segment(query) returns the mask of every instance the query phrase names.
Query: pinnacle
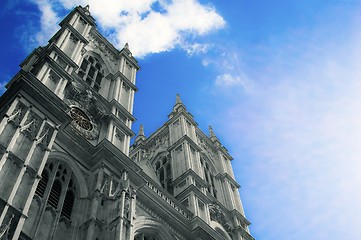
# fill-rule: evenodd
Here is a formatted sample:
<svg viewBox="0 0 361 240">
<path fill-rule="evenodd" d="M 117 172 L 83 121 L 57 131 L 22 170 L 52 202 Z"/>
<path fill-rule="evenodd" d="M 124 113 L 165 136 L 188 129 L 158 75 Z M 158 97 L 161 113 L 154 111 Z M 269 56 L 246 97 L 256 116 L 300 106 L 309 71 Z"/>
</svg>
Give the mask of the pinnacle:
<svg viewBox="0 0 361 240">
<path fill-rule="evenodd" d="M 138 134 L 135 139 L 135 141 L 136 143 L 140 141 L 144 141 L 146 138 L 144 134 L 144 128 L 142 124 L 141 123 Z"/>
<path fill-rule="evenodd" d="M 178 92 L 176 95 L 176 104 L 182 104 L 182 99 L 181 101 L 180 95 Z"/>
<path fill-rule="evenodd" d="M 144 128 L 142 124 L 141 124 L 139 129 L 138 136 L 144 136 Z"/>
<path fill-rule="evenodd" d="M 216 137 L 216 136 L 211 125 L 209 125 L 209 133 L 211 138 Z"/>
</svg>

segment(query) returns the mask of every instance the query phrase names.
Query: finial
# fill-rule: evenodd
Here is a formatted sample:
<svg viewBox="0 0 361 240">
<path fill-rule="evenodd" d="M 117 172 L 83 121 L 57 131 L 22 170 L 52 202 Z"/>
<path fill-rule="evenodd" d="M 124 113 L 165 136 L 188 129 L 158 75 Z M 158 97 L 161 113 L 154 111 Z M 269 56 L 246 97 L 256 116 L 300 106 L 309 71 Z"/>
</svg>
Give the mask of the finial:
<svg viewBox="0 0 361 240">
<path fill-rule="evenodd" d="M 181 97 L 180 99 L 180 95 L 178 92 L 176 95 L 176 104 L 182 104 Z"/>
<path fill-rule="evenodd" d="M 211 126 L 210 124 L 209 126 L 209 133 L 211 138 L 214 137 L 216 137 L 212 127 Z"/>
<path fill-rule="evenodd" d="M 89 5 L 86 5 L 84 8 L 85 13 L 86 15 L 90 15 L 89 8 L 90 8 Z"/>
<path fill-rule="evenodd" d="M 144 128 L 142 124 L 141 124 L 139 129 L 138 136 L 144 136 Z"/>
</svg>

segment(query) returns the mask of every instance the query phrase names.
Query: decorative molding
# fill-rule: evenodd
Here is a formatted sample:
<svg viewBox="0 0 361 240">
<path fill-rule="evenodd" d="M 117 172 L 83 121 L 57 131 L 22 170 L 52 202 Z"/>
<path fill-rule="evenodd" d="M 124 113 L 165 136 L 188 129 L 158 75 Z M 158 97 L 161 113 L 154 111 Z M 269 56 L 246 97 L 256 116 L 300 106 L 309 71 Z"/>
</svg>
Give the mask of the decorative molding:
<svg viewBox="0 0 361 240">
<path fill-rule="evenodd" d="M 229 234 L 231 234 L 233 230 L 233 228 L 228 222 L 225 217 L 225 215 L 222 210 L 220 206 L 217 204 L 210 204 L 209 207 L 210 219 L 213 221 L 215 221 L 221 224 Z"/>
</svg>

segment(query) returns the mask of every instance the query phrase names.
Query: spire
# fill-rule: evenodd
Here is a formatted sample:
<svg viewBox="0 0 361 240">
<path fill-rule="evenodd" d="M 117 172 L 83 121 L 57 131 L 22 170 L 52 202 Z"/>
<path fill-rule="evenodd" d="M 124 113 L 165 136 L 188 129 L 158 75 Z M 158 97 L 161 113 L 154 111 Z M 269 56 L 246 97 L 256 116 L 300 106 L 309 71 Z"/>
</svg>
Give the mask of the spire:
<svg viewBox="0 0 361 240">
<path fill-rule="evenodd" d="M 173 112 L 179 112 L 183 110 L 186 111 L 186 108 L 182 101 L 179 93 L 177 93 L 176 96 L 176 102 L 173 108 Z"/>
<path fill-rule="evenodd" d="M 179 93 L 177 93 L 176 96 L 176 101 L 174 107 L 173 105 L 173 110 L 168 116 L 169 119 L 173 118 L 176 114 L 180 112 L 184 112 L 186 113 L 193 118 L 192 114 L 188 113 L 186 108 L 182 101 Z"/>
<path fill-rule="evenodd" d="M 182 104 L 181 97 L 180 99 L 180 95 L 178 92 L 176 95 L 176 106 L 178 104 Z"/>
<path fill-rule="evenodd" d="M 141 141 L 145 141 L 146 138 L 144 134 L 144 128 L 142 124 L 141 123 L 138 134 L 135 140 L 136 144 L 137 143 Z"/>
</svg>

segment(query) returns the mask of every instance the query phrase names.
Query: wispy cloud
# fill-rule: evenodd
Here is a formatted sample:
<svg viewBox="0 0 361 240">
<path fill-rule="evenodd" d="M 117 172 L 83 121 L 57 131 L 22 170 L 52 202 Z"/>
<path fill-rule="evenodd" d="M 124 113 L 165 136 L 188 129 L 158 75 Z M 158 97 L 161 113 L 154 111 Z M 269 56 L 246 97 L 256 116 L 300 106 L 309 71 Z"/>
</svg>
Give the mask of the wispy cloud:
<svg viewBox="0 0 361 240">
<path fill-rule="evenodd" d="M 245 69 L 241 60 L 241 55 L 238 49 L 233 47 L 229 48 L 223 47 L 219 42 L 216 46 L 216 43 L 213 50 L 216 54 L 203 55 L 202 64 L 205 67 L 211 68 L 215 70 L 215 78 L 213 82 L 213 87 L 219 90 L 220 89 L 227 91 L 227 90 L 236 88 L 245 91 L 251 91 L 252 86 L 252 82 L 246 74 Z"/>
<path fill-rule="evenodd" d="M 57 1 L 35 0 L 42 14 L 41 21 L 41 28 L 37 36 L 38 42 L 44 44 L 44 39 L 48 39 L 53 33 L 59 18 L 56 14 L 53 8 L 59 4 L 68 9 L 72 8 L 79 4 L 84 5 L 89 4 L 93 15 L 104 32 L 109 32 L 111 38 L 116 46 L 121 47 L 128 42 L 134 55 L 138 57 L 143 57 L 149 54 L 169 51 L 177 47 L 183 49 L 190 55 L 207 51 L 208 47 L 207 43 L 201 44 L 196 41 L 194 37 L 201 36 L 224 27 L 225 23 L 224 19 L 216 12 L 215 8 L 210 5 L 202 4 L 196 0 L 180 0 L 174 1 L 152 0 L 130 1 L 114 1 L 110 0 L 98 1 L 94 0 L 86 1 L 82 1 L 61 0 Z"/>
<path fill-rule="evenodd" d="M 216 116 L 212 115 L 224 135 L 232 149 L 243 148 L 235 156 L 235 163 L 236 172 L 247 172 L 247 175 L 237 174 L 237 178 L 246 183 L 246 189 L 251 188 L 254 195 L 244 194 L 250 216 L 267 216 L 267 219 L 257 220 L 254 225 L 255 232 L 267 232 L 268 239 L 300 239 L 308 236 L 313 239 L 326 239 L 331 230 L 336 238 L 343 239 L 346 231 L 348 239 L 357 238 L 361 232 L 358 227 L 361 223 L 357 216 L 361 213 L 361 175 L 359 171 L 361 167 L 361 94 L 361 48 L 359 44 L 361 36 L 358 32 L 357 23 L 343 30 L 347 38 L 331 39 L 329 35 L 315 31 L 305 31 L 305 37 L 300 41 L 299 35 L 291 33 L 284 38 L 279 35 L 278 45 L 264 46 L 263 61 L 255 70 L 247 72 L 253 79 L 253 91 L 246 96 L 241 90 L 234 93 L 240 98 L 222 106 L 229 106 L 225 110 L 213 109 L 221 112 Z M 224 101 L 223 97 L 218 94 L 217 100 Z"/>
</svg>

